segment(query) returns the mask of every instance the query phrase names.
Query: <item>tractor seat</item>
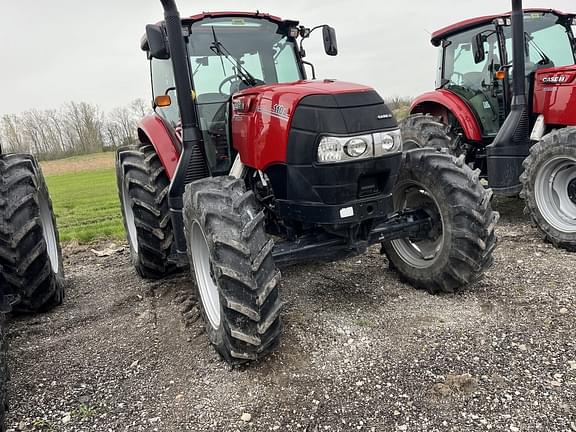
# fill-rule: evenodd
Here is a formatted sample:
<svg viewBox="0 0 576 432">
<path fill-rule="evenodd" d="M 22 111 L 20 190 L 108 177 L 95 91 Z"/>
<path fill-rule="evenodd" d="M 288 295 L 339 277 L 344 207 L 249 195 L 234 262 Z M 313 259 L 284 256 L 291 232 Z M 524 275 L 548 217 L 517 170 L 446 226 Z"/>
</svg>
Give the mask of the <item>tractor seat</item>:
<svg viewBox="0 0 576 432">
<path fill-rule="evenodd" d="M 481 84 L 484 76 L 485 75 L 481 72 L 471 72 L 463 74 L 463 86 L 469 88 L 476 90 L 481 90 L 482 86 Z"/>
</svg>

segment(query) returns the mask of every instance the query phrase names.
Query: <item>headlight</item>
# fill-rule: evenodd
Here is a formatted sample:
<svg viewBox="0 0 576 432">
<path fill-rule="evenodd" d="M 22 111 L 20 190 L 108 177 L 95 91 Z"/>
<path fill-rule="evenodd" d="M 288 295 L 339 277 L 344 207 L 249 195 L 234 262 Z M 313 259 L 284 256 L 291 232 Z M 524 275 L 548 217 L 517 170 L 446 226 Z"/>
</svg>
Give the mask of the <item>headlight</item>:
<svg viewBox="0 0 576 432">
<path fill-rule="evenodd" d="M 374 152 L 376 157 L 384 155 L 388 153 L 394 152 L 402 150 L 402 141 L 400 131 L 399 129 L 393 131 L 385 132 L 381 132 L 373 134 L 374 142 Z"/>
<path fill-rule="evenodd" d="M 353 138 L 348 141 L 344 146 L 344 152 L 350 157 L 355 157 L 353 158 L 359 157 L 365 154 L 368 148 L 368 144 L 365 139 L 361 138 Z"/>
<path fill-rule="evenodd" d="M 325 136 L 321 138 L 317 150 L 318 162 L 325 163 L 343 162 L 362 159 L 382 156 L 389 153 L 401 151 L 402 147 L 401 138 L 399 129 L 391 131 L 351 137 L 341 137 Z"/>
</svg>

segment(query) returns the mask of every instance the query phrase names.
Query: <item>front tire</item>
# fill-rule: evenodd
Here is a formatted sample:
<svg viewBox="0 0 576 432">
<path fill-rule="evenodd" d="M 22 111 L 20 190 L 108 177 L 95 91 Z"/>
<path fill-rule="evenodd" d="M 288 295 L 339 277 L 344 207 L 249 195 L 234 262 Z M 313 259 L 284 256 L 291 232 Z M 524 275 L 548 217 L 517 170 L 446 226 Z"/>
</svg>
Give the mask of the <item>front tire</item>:
<svg viewBox="0 0 576 432">
<path fill-rule="evenodd" d="M 567 127 L 544 136 L 540 142 L 531 147 L 529 156 L 523 163 L 524 171 L 520 178 L 523 185 L 521 196 L 525 201 L 527 211 L 546 239 L 556 246 L 571 251 L 576 251 L 576 127 Z"/>
<path fill-rule="evenodd" d="M 492 253 L 496 245 L 495 226 L 499 217 L 498 213 L 492 211 L 491 202 L 492 193 L 480 185 L 477 171 L 472 171 L 464 162 L 463 157 L 457 158 L 433 149 L 411 150 L 405 153 L 398 181 L 394 189 L 394 198 L 396 211 L 412 208 L 422 208 L 431 216 L 434 226 L 429 238 L 417 240 L 406 238 L 382 243 L 383 251 L 388 257 L 391 267 L 414 286 L 433 293 L 444 292 L 452 293 L 477 279 L 492 263 Z"/>
<path fill-rule="evenodd" d="M 173 234 L 168 201 L 168 191 L 170 182 L 163 167 L 153 145 L 142 144 L 122 147 L 117 150 L 116 157 L 116 173 L 119 196 L 125 229 L 130 248 L 132 262 L 138 274 L 144 278 L 153 279 L 159 279 L 176 272 L 176 266 L 168 261 L 173 241 Z"/>
<path fill-rule="evenodd" d="M 64 296 L 64 275 L 59 237 L 51 202 L 46 184 L 40 168 L 33 156 L 24 154 L 0 155 L 0 283 L 5 291 L 0 295 L 11 294 L 18 297 L 19 301 L 13 309 L 18 312 L 43 312 L 62 303 Z"/>
<path fill-rule="evenodd" d="M 244 181 L 230 177 L 205 178 L 187 185 L 184 197 L 184 218 L 190 263 L 194 270 L 201 312 L 210 341 L 221 356 L 229 363 L 236 364 L 259 359 L 273 351 L 278 346 L 282 329 L 280 314 L 282 304 L 279 295 L 279 283 L 280 273 L 276 267 L 272 256 L 273 242 L 264 230 L 264 214 L 251 191 L 246 192 Z"/>
</svg>

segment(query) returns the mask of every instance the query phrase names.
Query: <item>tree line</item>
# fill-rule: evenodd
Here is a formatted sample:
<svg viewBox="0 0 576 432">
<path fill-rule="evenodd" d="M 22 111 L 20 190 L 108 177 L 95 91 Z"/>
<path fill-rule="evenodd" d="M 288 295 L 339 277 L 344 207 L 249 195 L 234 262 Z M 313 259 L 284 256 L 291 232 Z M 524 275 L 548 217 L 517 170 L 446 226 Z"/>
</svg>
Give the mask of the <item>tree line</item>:
<svg viewBox="0 0 576 432">
<path fill-rule="evenodd" d="M 0 146 L 3 152 L 33 153 L 41 160 L 55 159 L 63 157 L 104 151 L 134 142 L 137 138 L 137 122 L 144 116 L 150 113 L 150 105 L 142 99 L 137 99 L 126 106 L 115 108 L 107 113 L 103 111 L 96 105 L 84 102 L 71 102 L 58 109 L 50 109 L 44 110 L 32 109 L 19 114 L 8 114 L 1 117 L 0 122 Z"/>
<path fill-rule="evenodd" d="M 41 160 L 57 159 L 68 156 L 101 152 L 134 142 L 137 138 L 137 124 L 140 119 L 151 112 L 150 105 L 142 99 L 136 99 L 126 106 L 116 108 L 107 113 L 103 112 L 98 106 L 84 102 L 71 102 L 58 109 L 39 110 L 34 109 L 18 114 L 3 115 L 0 120 L 0 147 L 3 152 L 34 153 Z M 411 99 L 403 97 L 386 98 L 387 104 L 399 121 L 408 115 Z"/>
</svg>

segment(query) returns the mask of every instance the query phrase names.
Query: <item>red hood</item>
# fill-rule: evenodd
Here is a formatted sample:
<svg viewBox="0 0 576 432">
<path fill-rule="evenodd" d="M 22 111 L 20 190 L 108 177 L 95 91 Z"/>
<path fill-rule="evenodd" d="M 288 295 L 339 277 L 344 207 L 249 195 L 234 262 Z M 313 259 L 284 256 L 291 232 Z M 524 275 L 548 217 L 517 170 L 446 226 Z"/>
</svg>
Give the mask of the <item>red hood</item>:
<svg viewBox="0 0 576 432">
<path fill-rule="evenodd" d="M 233 145 L 240 154 L 244 164 L 253 168 L 265 170 L 269 165 L 286 162 L 286 150 L 292 121 L 297 107 L 304 98 L 312 96 L 325 96 L 329 99 L 329 95 L 368 93 L 375 91 L 371 88 L 366 86 L 339 81 L 329 80 L 303 81 L 266 85 L 245 89 L 233 95 L 232 100 L 233 105 L 232 124 Z M 339 103 L 334 97 L 330 105 L 337 109 L 346 108 L 349 104 L 354 107 L 357 99 L 353 96 L 343 100 L 339 97 Z M 381 102 L 380 96 L 375 96 Z"/>
</svg>

